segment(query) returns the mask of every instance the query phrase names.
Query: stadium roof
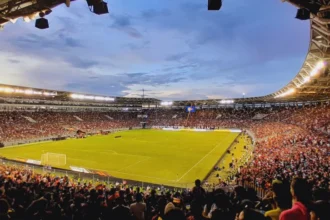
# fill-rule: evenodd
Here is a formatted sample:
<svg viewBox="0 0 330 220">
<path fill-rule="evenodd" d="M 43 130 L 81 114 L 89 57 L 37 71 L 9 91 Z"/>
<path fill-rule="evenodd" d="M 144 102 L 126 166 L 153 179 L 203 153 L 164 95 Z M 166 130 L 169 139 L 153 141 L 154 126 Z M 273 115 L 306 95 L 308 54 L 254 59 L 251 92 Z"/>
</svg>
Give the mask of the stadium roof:
<svg viewBox="0 0 330 220">
<path fill-rule="evenodd" d="M 39 12 L 44 12 L 49 11 L 46 13 L 50 13 L 51 11 L 50 9 L 59 5 L 66 2 L 65 0 L 50 0 L 52 1 L 44 0 L 0 0 L 0 27 L 1 27 L 9 21 L 14 22 L 17 18 L 22 17 L 26 20 L 31 20 L 37 16 L 38 16 Z"/>
<path fill-rule="evenodd" d="M 88 94 L 84 94 L 71 92 L 51 90 L 34 88 L 28 87 L 8 85 L 4 84 L 0 84 L 0 97 L 14 98 L 29 99 L 48 100 L 57 101 L 74 101 L 93 102 L 97 102 L 113 104 L 131 105 L 154 104 L 159 104 L 160 100 L 152 98 L 131 98 L 123 97 L 105 96 Z"/>
</svg>

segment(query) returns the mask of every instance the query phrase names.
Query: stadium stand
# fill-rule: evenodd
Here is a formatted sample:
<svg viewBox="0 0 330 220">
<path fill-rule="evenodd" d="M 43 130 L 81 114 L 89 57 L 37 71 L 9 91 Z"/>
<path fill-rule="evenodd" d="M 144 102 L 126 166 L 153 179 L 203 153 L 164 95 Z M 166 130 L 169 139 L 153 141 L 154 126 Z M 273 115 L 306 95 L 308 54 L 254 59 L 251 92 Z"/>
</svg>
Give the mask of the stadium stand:
<svg viewBox="0 0 330 220">
<path fill-rule="evenodd" d="M 132 99 L 120 97 L 103 97 L 4 85 L 0 85 L 0 147 L 61 137 L 73 136 L 79 130 L 92 134 L 101 130 L 108 130 L 140 126 L 139 114 L 148 115 L 145 121 L 149 127 L 156 126 L 179 126 L 210 129 L 219 128 L 239 128 L 253 140 L 253 147 L 242 146 L 247 156 L 231 159 L 231 175 L 212 186 L 212 190 L 208 190 L 205 182 L 196 179 L 195 186 L 191 189 L 175 189 L 161 186 L 151 187 L 147 186 L 141 187 L 133 183 L 106 182 L 102 183 L 46 172 L 40 174 L 25 166 L 0 164 L 0 219 L 143 219 L 174 219 L 187 219 L 191 220 L 214 219 L 256 220 L 260 219 L 285 220 L 330 220 L 330 137 L 329 70 L 326 64 L 329 60 L 328 0 L 305 1 L 295 0 L 287 0 L 303 10 L 313 9 L 316 4 L 323 9 L 311 16 L 311 41 L 310 48 L 303 66 L 295 78 L 277 92 L 266 96 L 235 99 L 235 107 L 232 100 L 192 100 L 175 102 L 173 107 L 158 108 L 159 100 L 153 99 Z M 196 105 L 197 111 L 191 115 L 183 109 L 192 103 Z M 215 167 L 215 171 L 210 175 L 216 175 L 219 167 Z"/>
<path fill-rule="evenodd" d="M 0 119 L 1 126 L 0 135 L 0 142 L 9 145 L 17 143 L 23 143 L 27 141 L 50 139 L 60 136 L 74 136 L 79 129 L 90 133 L 96 133 L 102 130 L 108 130 L 121 128 L 136 127 L 139 123 L 136 117 L 134 118 L 131 113 L 114 112 L 110 113 L 92 112 L 52 112 L 48 111 L 24 112 L 11 111 L 13 112 L 0 112 Z M 36 122 L 31 122 L 30 120 L 26 120 L 27 116 Z M 114 119 L 105 118 L 106 115 Z"/>
<path fill-rule="evenodd" d="M 324 216 L 318 219 L 329 219 L 326 209 L 329 205 L 329 173 L 330 149 L 329 126 L 330 106 L 328 102 L 321 105 L 313 105 L 302 107 L 254 108 L 230 109 L 206 109 L 198 111 L 188 119 L 184 109 L 168 109 L 148 110 L 142 113 L 148 115 L 148 126 L 182 126 L 204 128 L 226 127 L 231 128 L 239 128 L 251 131 L 255 136 L 252 160 L 242 163 L 233 160 L 233 174 L 226 180 L 220 181 L 212 192 L 206 192 L 198 186 L 190 190 L 159 189 L 155 191 L 147 187 L 141 188 L 125 184 L 105 184 L 97 186 L 90 183 L 83 184 L 64 176 L 44 175 L 33 173 L 23 167 L 16 167 L 1 165 L 0 170 L 1 204 L 3 218 L 22 219 L 66 218 L 79 219 L 126 219 L 163 219 L 235 219 L 236 214 L 238 219 L 262 219 L 264 214 L 271 216 L 284 210 L 289 210 L 291 198 L 289 187 L 291 181 L 293 191 L 296 186 L 297 194 L 292 193 L 293 198 L 298 200 L 302 197 L 301 206 L 313 215 Z M 60 135 L 71 135 L 79 129 L 89 132 L 118 128 L 139 126 L 138 112 L 70 112 L 66 111 L 58 112 L 37 109 L 33 111 L 4 111 L 0 113 L 1 129 L 1 142 L 6 143 L 35 139 L 40 137 L 47 138 Z M 285 211 L 281 219 L 294 219 L 285 217 L 292 211 Z M 268 114 L 261 119 L 252 119 L 259 114 Z M 273 207 L 281 207 L 271 212 L 266 212 Z M 296 175 L 302 179 L 295 179 Z M 234 187 L 234 191 L 227 189 Z M 304 189 L 308 186 L 310 191 Z M 255 209 L 256 204 L 260 205 Z M 304 190 L 299 189 L 303 186 Z"/>
</svg>

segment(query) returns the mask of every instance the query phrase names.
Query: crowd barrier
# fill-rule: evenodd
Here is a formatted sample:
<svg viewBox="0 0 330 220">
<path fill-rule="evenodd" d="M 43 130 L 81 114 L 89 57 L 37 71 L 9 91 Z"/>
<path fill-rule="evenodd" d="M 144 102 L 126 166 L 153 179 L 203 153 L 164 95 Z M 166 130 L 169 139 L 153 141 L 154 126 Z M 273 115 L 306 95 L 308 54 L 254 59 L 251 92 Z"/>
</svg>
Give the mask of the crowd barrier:
<svg viewBox="0 0 330 220">
<path fill-rule="evenodd" d="M 263 188 L 256 183 L 255 182 L 243 181 L 241 182 L 239 182 L 238 185 L 240 185 L 244 187 L 245 188 L 251 188 L 255 190 L 257 194 L 257 195 L 260 199 L 264 198 L 266 194 L 267 194 L 269 190 Z"/>
</svg>

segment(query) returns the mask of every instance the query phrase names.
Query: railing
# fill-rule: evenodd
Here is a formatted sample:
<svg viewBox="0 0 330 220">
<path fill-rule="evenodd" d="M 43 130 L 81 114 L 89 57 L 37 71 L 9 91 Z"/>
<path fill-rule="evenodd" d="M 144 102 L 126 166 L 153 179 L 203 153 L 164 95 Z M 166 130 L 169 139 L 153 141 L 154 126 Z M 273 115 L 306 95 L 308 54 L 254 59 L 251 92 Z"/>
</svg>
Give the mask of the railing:
<svg viewBox="0 0 330 220">
<path fill-rule="evenodd" d="M 258 197 L 262 199 L 262 198 L 266 197 L 265 196 L 268 192 L 269 191 L 258 184 L 259 183 L 248 181 L 241 181 L 243 182 L 239 182 L 238 185 L 240 185 L 244 187 L 245 188 L 251 188 L 255 190 L 257 194 Z"/>
</svg>

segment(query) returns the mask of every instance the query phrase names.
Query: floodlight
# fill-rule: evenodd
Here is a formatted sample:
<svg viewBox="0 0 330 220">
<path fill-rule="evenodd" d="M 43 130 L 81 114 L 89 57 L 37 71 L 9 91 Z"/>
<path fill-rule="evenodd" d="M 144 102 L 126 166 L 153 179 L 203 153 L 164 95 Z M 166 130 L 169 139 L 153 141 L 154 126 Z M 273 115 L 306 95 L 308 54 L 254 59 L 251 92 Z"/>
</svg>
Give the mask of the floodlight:
<svg viewBox="0 0 330 220">
<path fill-rule="evenodd" d="M 13 93 L 14 91 L 14 89 L 10 88 L 5 88 L 4 91 L 6 93 Z"/>
<path fill-rule="evenodd" d="M 233 104 L 234 102 L 234 100 L 220 100 L 220 104 Z"/>
<path fill-rule="evenodd" d="M 321 68 L 325 67 L 325 63 L 323 61 L 319 61 L 316 66 L 317 69 L 323 69 Z"/>
<path fill-rule="evenodd" d="M 105 97 L 105 101 L 115 101 L 115 98 L 109 97 Z"/>
<path fill-rule="evenodd" d="M 24 16 L 23 18 L 24 22 L 28 22 L 27 23 L 31 21 L 31 20 L 28 16 Z"/>
<path fill-rule="evenodd" d="M 297 10 L 296 18 L 300 20 L 306 20 L 310 19 L 310 11 L 308 9 L 304 8 L 301 8 Z"/>
<path fill-rule="evenodd" d="M 317 69 L 313 69 L 311 73 L 309 74 L 312 76 L 316 75 L 318 72 L 318 70 Z"/>
<path fill-rule="evenodd" d="M 38 91 L 33 91 L 33 94 L 36 95 L 42 95 L 42 92 Z"/>
<path fill-rule="evenodd" d="M 97 3 L 93 5 L 93 11 L 94 13 L 99 15 L 104 14 L 105 14 L 109 13 L 108 6 L 107 8 L 107 3 L 102 1 L 102 2 Z"/>
<path fill-rule="evenodd" d="M 93 6 L 93 5 L 98 3 L 100 1 L 96 0 L 87 0 L 88 7 L 89 6 Z"/>
<path fill-rule="evenodd" d="M 16 23 L 17 19 L 17 18 L 13 19 L 8 19 L 11 21 L 9 22 Z"/>
<path fill-rule="evenodd" d="M 88 95 L 76 94 L 70 94 L 70 97 L 74 99 L 80 99 L 85 100 L 83 99 L 89 100 L 104 101 L 115 101 L 115 99 L 111 97 L 107 97 L 95 96 Z"/>
<path fill-rule="evenodd" d="M 296 89 L 292 88 L 286 92 L 288 93 L 286 94 L 291 94 L 295 92 L 295 90 Z"/>
<path fill-rule="evenodd" d="M 304 78 L 304 82 L 309 82 L 311 78 L 308 76 Z"/>
<path fill-rule="evenodd" d="M 31 14 L 27 16 L 30 20 L 36 19 L 35 18 L 38 16 L 38 12 Z"/>
<path fill-rule="evenodd" d="M 49 24 L 47 19 L 42 17 L 38 19 L 37 19 L 35 23 L 35 27 L 39 29 L 45 29 L 49 28 Z"/>
<path fill-rule="evenodd" d="M 163 106 L 169 106 L 173 104 L 173 102 L 169 101 L 166 101 L 159 103 Z"/>
<path fill-rule="evenodd" d="M 24 94 L 29 95 L 33 94 L 33 91 L 31 90 L 26 90 L 25 89 Z"/>
<path fill-rule="evenodd" d="M 220 9 L 222 5 L 222 0 L 208 0 L 208 10 L 220 10 Z"/>
</svg>

